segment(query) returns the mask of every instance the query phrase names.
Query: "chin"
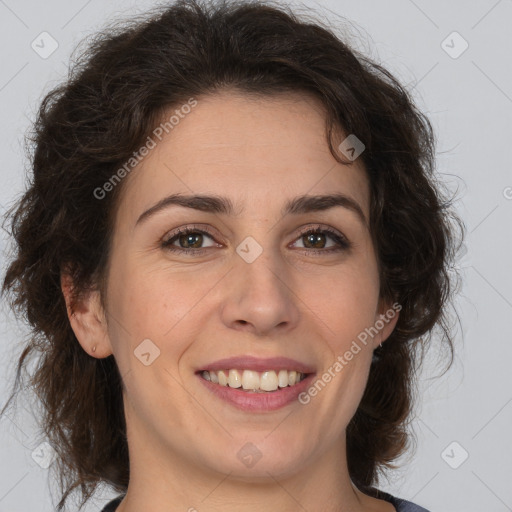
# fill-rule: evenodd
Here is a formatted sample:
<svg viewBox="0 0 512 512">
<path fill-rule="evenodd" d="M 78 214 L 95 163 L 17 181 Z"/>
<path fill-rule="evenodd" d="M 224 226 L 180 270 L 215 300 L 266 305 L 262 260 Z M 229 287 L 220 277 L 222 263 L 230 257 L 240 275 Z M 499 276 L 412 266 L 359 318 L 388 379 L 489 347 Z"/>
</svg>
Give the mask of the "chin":
<svg viewBox="0 0 512 512">
<path fill-rule="evenodd" d="M 301 462 L 294 458 L 290 458 L 291 450 L 286 449 L 286 453 L 279 453 L 275 450 L 269 449 L 259 449 L 255 444 L 248 442 L 241 443 L 241 448 L 233 452 L 232 457 L 226 456 L 226 452 L 222 459 L 217 461 L 211 465 L 212 469 L 225 475 L 230 474 L 229 478 L 240 481 L 252 482 L 260 480 L 263 483 L 272 481 L 276 478 L 282 479 L 290 477 L 296 474 L 301 466 Z"/>
</svg>

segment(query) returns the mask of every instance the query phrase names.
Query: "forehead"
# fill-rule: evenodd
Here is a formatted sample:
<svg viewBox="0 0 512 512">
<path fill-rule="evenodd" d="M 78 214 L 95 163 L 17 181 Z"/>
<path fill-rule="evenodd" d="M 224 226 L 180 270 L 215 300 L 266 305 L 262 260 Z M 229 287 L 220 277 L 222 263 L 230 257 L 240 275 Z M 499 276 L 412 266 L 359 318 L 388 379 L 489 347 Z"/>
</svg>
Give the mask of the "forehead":
<svg viewBox="0 0 512 512">
<path fill-rule="evenodd" d="M 240 210 L 250 215 L 252 207 L 259 206 L 278 211 L 287 200 L 297 195 L 343 192 L 355 199 L 367 214 L 369 206 L 367 177 L 363 165 L 357 160 L 350 165 L 341 164 L 334 159 L 327 145 L 324 110 L 319 100 L 310 96 L 297 94 L 257 97 L 225 92 L 197 98 L 197 105 L 176 124 L 151 151 L 129 176 L 121 205 L 134 216 L 157 200 L 171 193 L 196 194 L 208 193 L 229 196 Z M 337 140 L 342 141 L 345 136 L 340 133 Z M 250 198 L 252 205 L 245 205 Z"/>
</svg>

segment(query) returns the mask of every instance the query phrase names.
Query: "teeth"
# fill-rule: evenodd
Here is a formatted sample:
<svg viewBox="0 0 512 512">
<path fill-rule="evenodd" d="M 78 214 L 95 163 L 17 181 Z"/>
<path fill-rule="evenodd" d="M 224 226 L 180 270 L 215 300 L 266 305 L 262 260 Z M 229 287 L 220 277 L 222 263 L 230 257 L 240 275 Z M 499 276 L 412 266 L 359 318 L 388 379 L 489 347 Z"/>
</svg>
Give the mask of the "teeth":
<svg viewBox="0 0 512 512">
<path fill-rule="evenodd" d="M 244 390 L 250 390 L 258 392 L 270 392 L 275 391 L 279 388 L 283 388 L 289 386 L 293 386 L 305 378 L 305 374 L 292 370 L 291 371 L 283 370 L 278 371 L 270 370 L 262 372 L 258 372 L 250 370 L 241 370 L 232 369 L 221 371 L 202 371 L 202 377 L 213 383 L 234 388 L 241 388 Z"/>
<path fill-rule="evenodd" d="M 253 389 L 258 389 L 260 385 L 260 378 L 257 372 L 248 370 L 245 370 L 242 375 L 242 386 L 244 390 Z M 231 370 L 233 372 L 239 373 L 235 370 Z M 230 386 L 231 388 L 231 382 L 229 382 Z"/>
<path fill-rule="evenodd" d="M 218 374 L 218 383 L 223 386 L 226 386 L 228 382 L 228 378 L 225 373 L 224 371 L 219 371 Z M 203 372 L 204 375 L 204 373 L 209 374 L 209 372 Z M 216 373 L 214 372 L 213 372 L 211 373 Z"/>
<path fill-rule="evenodd" d="M 286 387 L 289 383 L 288 375 L 288 371 L 284 370 L 280 370 L 278 376 L 278 383 L 279 387 Z"/>
<path fill-rule="evenodd" d="M 242 386 L 242 380 L 238 371 L 236 370 L 229 370 L 229 374 L 228 381 L 229 387 L 234 388 L 238 388 Z M 216 372 L 211 372 L 214 373 Z"/>
<path fill-rule="evenodd" d="M 264 391 L 273 391 L 277 390 L 278 386 L 278 379 L 275 371 L 267 371 L 263 372 L 260 378 L 259 388 Z M 245 375 L 245 370 L 244 373 Z"/>
</svg>

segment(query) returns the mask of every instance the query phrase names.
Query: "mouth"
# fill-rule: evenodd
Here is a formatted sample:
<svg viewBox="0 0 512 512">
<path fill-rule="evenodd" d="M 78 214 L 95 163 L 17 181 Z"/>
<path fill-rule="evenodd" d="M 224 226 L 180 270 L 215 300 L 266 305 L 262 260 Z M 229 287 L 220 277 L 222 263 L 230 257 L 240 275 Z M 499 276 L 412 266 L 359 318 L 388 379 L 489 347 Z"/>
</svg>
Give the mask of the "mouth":
<svg viewBox="0 0 512 512">
<path fill-rule="evenodd" d="M 305 379 L 310 374 L 301 372 L 296 370 L 269 370 L 261 372 L 245 369 L 229 369 L 225 370 L 213 371 L 204 370 L 197 372 L 200 377 L 205 380 L 214 384 L 251 393 L 274 393 L 282 389 L 295 386 Z"/>
<path fill-rule="evenodd" d="M 210 395 L 215 397 L 239 410 L 253 413 L 274 411 L 283 407 L 299 403 L 299 396 L 311 385 L 316 374 L 315 368 L 295 360 L 283 357 L 262 359 L 249 356 L 243 356 L 223 359 L 196 369 L 195 374 Z"/>
</svg>

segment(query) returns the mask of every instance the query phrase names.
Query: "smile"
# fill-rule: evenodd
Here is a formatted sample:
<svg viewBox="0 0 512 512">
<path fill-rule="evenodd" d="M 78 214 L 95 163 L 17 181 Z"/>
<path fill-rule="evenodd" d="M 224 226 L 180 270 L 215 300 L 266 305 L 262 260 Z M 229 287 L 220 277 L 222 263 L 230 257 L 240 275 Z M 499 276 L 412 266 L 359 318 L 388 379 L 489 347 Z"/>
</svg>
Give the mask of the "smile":
<svg viewBox="0 0 512 512">
<path fill-rule="evenodd" d="M 218 385 L 233 388 L 241 388 L 245 391 L 250 391 L 260 393 L 274 392 L 280 389 L 293 386 L 302 381 L 307 375 L 295 370 L 270 370 L 261 372 L 250 370 L 245 370 L 229 369 L 231 370 L 209 371 L 202 371 L 200 375 L 204 379 Z"/>
<path fill-rule="evenodd" d="M 232 369 L 230 370 L 204 370 L 196 372 L 198 378 L 210 395 L 239 410 L 251 413 L 260 413 L 271 412 L 293 404 L 303 406 L 298 399 L 299 395 L 310 387 L 316 373 L 306 373 L 284 370 L 271 370 L 260 372 L 249 370 L 242 370 Z"/>
</svg>

